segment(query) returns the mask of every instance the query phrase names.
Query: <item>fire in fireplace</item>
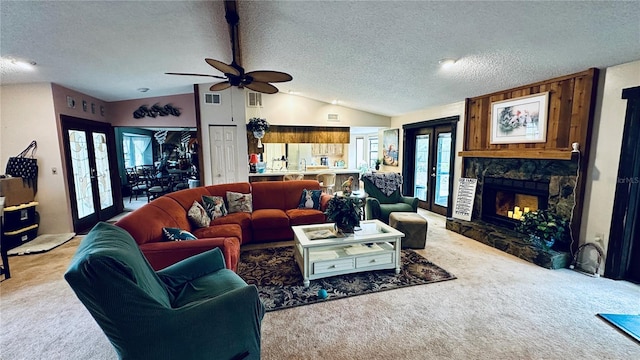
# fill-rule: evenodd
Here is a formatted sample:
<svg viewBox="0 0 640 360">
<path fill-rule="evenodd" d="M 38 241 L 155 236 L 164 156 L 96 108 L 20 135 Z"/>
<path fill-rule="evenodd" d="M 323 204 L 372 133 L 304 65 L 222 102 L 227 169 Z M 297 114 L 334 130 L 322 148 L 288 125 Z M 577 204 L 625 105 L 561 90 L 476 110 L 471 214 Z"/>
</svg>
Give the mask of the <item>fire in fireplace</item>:
<svg viewBox="0 0 640 360">
<path fill-rule="evenodd" d="M 481 217 L 484 221 L 511 228 L 515 227 L 524 213 L 541 209 L 546 209 L 548 205 L 549 189 L 549 181 L 520 180 L 494 177 L 485 177 L 482 192 L 482 210 Z"/>
</svg>

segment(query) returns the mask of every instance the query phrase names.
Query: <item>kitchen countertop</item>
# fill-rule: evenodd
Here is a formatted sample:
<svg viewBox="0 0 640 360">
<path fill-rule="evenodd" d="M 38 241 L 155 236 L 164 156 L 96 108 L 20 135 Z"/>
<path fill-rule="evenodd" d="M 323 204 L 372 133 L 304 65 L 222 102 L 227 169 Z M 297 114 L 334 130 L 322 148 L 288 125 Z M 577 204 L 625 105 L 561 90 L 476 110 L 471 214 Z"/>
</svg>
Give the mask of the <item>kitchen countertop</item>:
<svg viewBox="0 0 640 360">
<path fill-rule="evenodd" d="M 327 172 L 339 174 L 350 174 L 359 173 L 359 169 L 357 169 L 327 168 L 329 169 L 313 170 L 302 171 L 294 170 L 268 170 L 263 173 L 249 173 L 249 177 L 272 176 L 282 176 L 286 174 L 297 173 L 302 173 L 305 175 L 314 175 Z"/>
</svg>

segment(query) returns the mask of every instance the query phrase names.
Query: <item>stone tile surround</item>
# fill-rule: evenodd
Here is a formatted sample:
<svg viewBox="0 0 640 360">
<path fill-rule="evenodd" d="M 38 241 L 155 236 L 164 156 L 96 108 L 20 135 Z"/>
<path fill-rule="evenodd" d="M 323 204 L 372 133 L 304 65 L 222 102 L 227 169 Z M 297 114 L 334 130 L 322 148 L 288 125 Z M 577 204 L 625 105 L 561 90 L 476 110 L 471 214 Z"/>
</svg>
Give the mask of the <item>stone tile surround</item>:
<svg viewBox="0 0 640 360">
<path fill-rule="evenodd" d="M 549 181 L 549 187 L 548 208 L 569 220 L 574 204 L 574 189 L 576 182 L 577 162 L 568 160 L 513 159 L 493 158 L 468 158 L 464 159 L 465 164 L 463 177 L 479 179 L 478 180 L 471 222 L 455 219 L 447 219 L 446 228 L 450 230 L 476 240 L 543 267 L 551 269 L 563 268 L 569 265 L 570 259 L 570 254 L 553 250 L 547 250 L 531 245 L 524 235 L 505 227 L 482 221 L 482 190 L 485 177 L 499 177 L 509 179 L 538 181 L 545 180 Z"/>
</svg>

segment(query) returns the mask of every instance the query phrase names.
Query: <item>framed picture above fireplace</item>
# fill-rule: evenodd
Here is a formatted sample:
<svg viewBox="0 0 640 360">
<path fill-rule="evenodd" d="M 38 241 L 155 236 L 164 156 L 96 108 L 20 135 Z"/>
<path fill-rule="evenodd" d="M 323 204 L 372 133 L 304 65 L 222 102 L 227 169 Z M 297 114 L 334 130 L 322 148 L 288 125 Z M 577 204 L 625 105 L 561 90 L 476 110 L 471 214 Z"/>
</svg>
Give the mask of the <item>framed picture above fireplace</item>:
<svg viewBox="0 0 640 360">
<path fill-rule="evenodd" d="M 538 94 L 500 101 L 491 102 L 491 133 L 490 144 L 496 144 L 529 143 L 535 143 L 546 142 L 547 122 L 547 116 L 549 92 L 546 92 Z"/>
</svg>

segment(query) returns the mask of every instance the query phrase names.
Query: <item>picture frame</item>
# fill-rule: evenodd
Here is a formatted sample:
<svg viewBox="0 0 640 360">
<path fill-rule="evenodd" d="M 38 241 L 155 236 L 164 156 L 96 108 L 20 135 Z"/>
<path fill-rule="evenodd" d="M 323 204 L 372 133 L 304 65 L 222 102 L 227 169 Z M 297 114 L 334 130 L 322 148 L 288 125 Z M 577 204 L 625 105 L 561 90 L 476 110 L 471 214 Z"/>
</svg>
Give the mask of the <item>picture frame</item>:
<svg viewBox="0 0 640 360">
<path fill-rule="evenodd" d="M 391 129 L 383 131 L 383 165 L 390 166 L 399 166 L 398 155 L 399 129 Z"/>
<path fill-rule="evenodd" d="M 548 105 L 549 92 L 535 94 L 491 103 L 491 129 L 490 144 L 537 143 L 546 142 Z"/>
</svg>

